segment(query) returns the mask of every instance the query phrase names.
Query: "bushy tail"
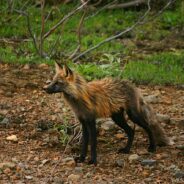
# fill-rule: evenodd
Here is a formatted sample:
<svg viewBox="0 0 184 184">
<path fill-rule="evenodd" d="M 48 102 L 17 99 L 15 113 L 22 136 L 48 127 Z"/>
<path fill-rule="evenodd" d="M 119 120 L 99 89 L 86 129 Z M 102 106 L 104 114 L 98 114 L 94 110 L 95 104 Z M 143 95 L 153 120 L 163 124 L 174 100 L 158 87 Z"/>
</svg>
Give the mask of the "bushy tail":
<svg viewBox="0 0 184 184">
<path fill-rule="evenodd" d="M 157 145 L 162 146 L 173 145 L 174 143 L 166 134 L 166 133 L 161 125 L 158 121 L 156 115 L 156 114 L 151 107 L 152 106 L 149 106 L 142 98 L 141 101 L 140 109 L 143 116 L 148 123 L 151 128 L 151 129 L 153 132 L 155 140 Z"/>
</svg>

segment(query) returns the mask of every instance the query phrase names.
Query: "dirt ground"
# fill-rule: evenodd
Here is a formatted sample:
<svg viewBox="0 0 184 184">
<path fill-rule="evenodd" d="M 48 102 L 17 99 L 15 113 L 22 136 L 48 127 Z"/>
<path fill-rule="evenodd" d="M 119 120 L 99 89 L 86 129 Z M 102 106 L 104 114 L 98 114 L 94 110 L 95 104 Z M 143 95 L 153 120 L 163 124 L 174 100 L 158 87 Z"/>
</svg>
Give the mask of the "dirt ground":
<svg viewBox="0 0 184 184">
<path fill-rule="evenodd" d="M 51 183 L 55 184 L 68 183 L 97 183 L 101 184 L 106 183 L 116 184 L 121 183 L 130 184 L 142 184 L 146 183 L 155 184 L 159 184 L 163 183 L 167 184 L 184 182 L 184 89 L 175 87 L 153 86 L 139 86 L 142 92 L 146 96 L 157 96 L 157 99 L 152 105 L 156 112 L 162 114 L 169 115 L 169 119 L 165 120 L 162 124 L 168 135 L 175 141 L 175 146 L 159 147 L 154 155 L 147 152 L 148 141 L 146 135 L 140 128 L 136 128 L 135 140 L 130 154 L 118 154 L 117 149 L 125 145 L 127 138 L 125 134 L 120 132 L 118 127 L 108 130 L 99 129 L 98 144 L 98 164 L 96 167 L 88 165 L 85 163 L 76 165 L 72 159 L 76 154 L 79 154 L 79 148 L 74 144 L 70 146 L 66 150 L 59 140 L 58 132 L 54 131 L 52 127 L 59 124 L 68 123 L 74 124 L 76 121 L 72 112 L 63 102 L 60 94 L 52 95 L 45 94 L 41 89 L 45 82 L 54 75 L 52 69 L 46 65 L 34 66 L 29 67 L 17 65 L 12 66 L 3 64 L 0 64 L 0 160 L 0 184 L 7 184 L 11 183 L 20 184 L 32 184 L 36 183 L 41 184 Z M 144 164 L 144 160 L 148 160 L 149 164 Z M 8 137 L 14 135 L 14 137 Z"/>
</svg>

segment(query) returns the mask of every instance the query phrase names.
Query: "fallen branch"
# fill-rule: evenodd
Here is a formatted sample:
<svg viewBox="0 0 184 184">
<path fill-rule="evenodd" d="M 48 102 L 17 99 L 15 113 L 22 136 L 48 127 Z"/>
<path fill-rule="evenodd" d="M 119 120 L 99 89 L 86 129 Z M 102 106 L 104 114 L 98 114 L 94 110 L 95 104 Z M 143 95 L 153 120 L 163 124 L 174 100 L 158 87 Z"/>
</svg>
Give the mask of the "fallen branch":
<svg viewBox="0 0 184 184">
<path fill-rule="evenodd" d="M 83 14 L 81 18 L 77 29 L 78 41 L 78 45 L 76 49 L 74 51 L 69 58 L 70 59 L 72 59 L 76 54 L 76 53 L 80 51 L 81 45 L 81 30 L 83 25 L 84 19 L 86 15 L 87 11 L 87 8 L 85 8 Z"/>
<path fill-rule="evenodd" d="M 39 56 L 39 49 L 38 48 L 36 39 L 32 31 L 31 25 L 30 22 L 30 17 L 28 12 L 23 11 L 15 9 L 14 10 L 15 12 L 20 14 L 26 17 L 27 21 L 27 27 L 30 35 L 33 41 L 34 46 L 37 53 Z"/>
<path fill-rule="evenodd" d="M 57 28 L 69 18 L 75 14 L 85 6 L 88 2 L 89 1 L 85 2 L 85 3 L 81 5 L 77 8 L 70 12 L 68 15 L 64 16 L 64 18 L 63 18 L 55 25 L 46 33 L 45 33 L 43 37 L 44 39 L 51 35 Z"/>
<path fill-rule="evenodd" d="M 39 44 L 40 55 L 42 58 L 43 54 L 43 45 L 44 39 L 43 39 L 45 24 L 45 18 L 44 14 L 45 0 L 42 0 L 41 3 L 41 25 L 40 40 L 40 46 Z"/>
<path fill-rule="evenodd" d="M 135 0 L 130 2 L 119 4 L 115 4 L 107 7 L 107 9 L 115 9 L 122 8 L 126 8 L 134 6 L 137 6 L 141 4 L 145 4 L 146 2 L 146 0 Z"/>
<path fill-rule="evenodd" d="M 145 19 L 150 11 L 151 9 L 150 4 L 150 0 L 147 1 L 147 5 L 148 9 L 147 10 L 141 18 L 139 18 L 139 20 L 134 24 L 130 27 L 121 32 L 120 33 L 107 38 L 94 46 L 81 53 L 72 60 L 74 62 L 78 59 L 90 52 L 105 44 L 106 43 L 118 38 L 127 33 L 131 31 L 136 27 L 140 25 L 146 24 L 148 22 L 153 20 L 158 16 L 174 2 L 177 0 L 171 0 L 151 19 L 148 19 L 146 22 Z"/>
</svg>

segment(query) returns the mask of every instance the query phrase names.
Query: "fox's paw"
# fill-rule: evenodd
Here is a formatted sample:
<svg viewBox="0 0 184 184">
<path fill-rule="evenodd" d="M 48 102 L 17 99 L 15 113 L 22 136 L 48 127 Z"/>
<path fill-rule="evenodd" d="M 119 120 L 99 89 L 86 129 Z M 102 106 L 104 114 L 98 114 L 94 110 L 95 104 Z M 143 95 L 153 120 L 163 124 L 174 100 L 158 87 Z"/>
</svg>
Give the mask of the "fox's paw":
<svg viewBox="0 0 184 184">
<path fill-rule="evenodd" d="M 85 161 L 85 157 L 81 156 L 78 156 L 74 158 L 75 162 L 78 163 L 83 163 Z"/>
<path fill-rule="evenodd" d="M 97 161 L 95 160 L 90 160 L 88 163 L 88 165 L 92 165 L 97 166 Z"/>
<path fill-rule="evenodd" d="M 130 153 L 130 149 L 128 148 L 122 148 L 118 150 L 118 154 L 119 153 L 129 154 Z"/>
<path fill-rule="evenodd" d="M 154 153 L 155 151 L 156 153 L 156 147 L 154 146 L 149 146 L 148 148 L 148 152 Z"/>
</svg>

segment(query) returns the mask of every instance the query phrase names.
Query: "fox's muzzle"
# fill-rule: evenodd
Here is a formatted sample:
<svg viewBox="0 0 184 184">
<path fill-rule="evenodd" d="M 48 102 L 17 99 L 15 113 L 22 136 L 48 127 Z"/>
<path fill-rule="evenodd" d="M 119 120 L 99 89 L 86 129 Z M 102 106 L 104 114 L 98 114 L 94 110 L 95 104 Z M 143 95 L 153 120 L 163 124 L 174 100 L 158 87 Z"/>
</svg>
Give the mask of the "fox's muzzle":
<svg viewBox="0 0 184 184">
<path fill-rule="evenodd" d="M 50 84 L 43 87 L 44 90 L 49 94 L 62 92 L 62 90 L 61 85 L 60 87 L 57 83 L 53 83 L 51 82 Z"/>
</svg>

